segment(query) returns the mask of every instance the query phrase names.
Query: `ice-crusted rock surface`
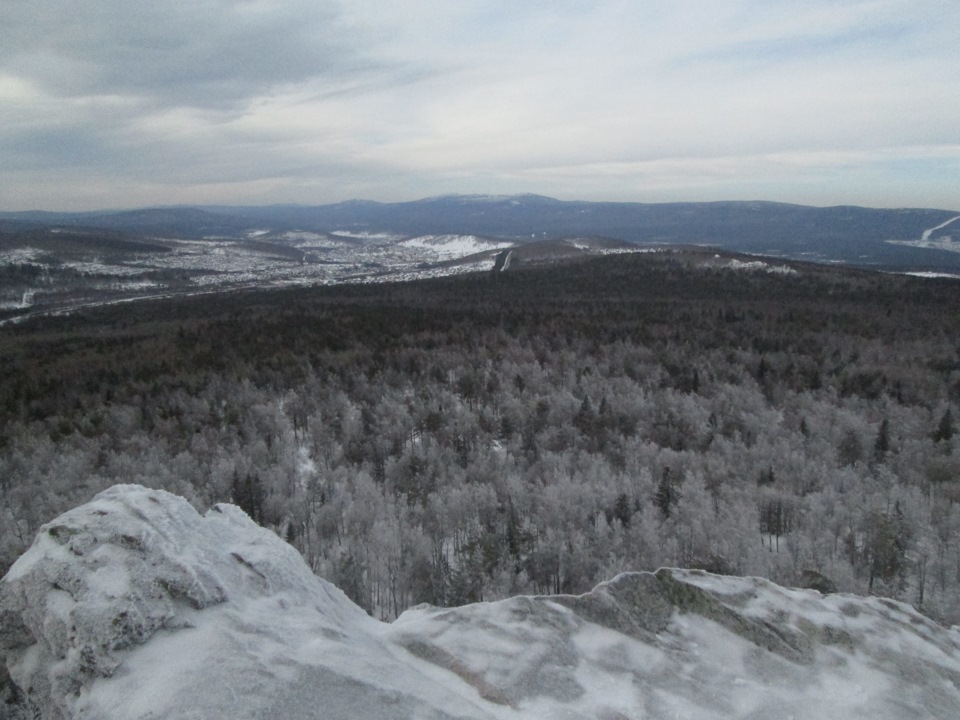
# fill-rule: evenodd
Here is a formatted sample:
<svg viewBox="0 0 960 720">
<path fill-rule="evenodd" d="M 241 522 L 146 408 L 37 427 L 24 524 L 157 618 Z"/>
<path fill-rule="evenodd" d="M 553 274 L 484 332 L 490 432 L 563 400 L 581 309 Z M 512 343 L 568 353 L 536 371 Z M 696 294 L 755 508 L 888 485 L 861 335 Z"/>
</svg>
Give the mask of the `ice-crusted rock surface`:
<svg viewBox="0 0 960 720">
<path fill-rule="evenodd" d="M 960 718 L 960 632 L 933 623 L 905 605 L 887 600 L 784 589 L 766 581 L 679 570 L 623 574 L 582 596 L 523 597 L 450 609 L 418 606 L 388 625 L 369 618 L 333 586 L 316 577 L 292 548 L 231 505 L 218 505 L 202 516 L 180 497 L 136 486 L 117 486 L 43 527 L 34 543 L 0 583 L 0 684 L 7 683 L 0 716 L 103 719 L 276 718 L 817 718 Z"/>
</svg>

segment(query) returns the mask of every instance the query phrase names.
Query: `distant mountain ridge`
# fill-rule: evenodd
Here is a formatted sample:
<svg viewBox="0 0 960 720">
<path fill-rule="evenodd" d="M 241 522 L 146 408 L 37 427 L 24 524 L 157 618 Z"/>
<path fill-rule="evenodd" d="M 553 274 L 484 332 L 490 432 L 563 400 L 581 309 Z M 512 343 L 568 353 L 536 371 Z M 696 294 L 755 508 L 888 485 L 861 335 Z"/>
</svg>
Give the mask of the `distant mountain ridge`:
<svg viewBox="0 0 960 720">
<path fill-rule="evenodd" d="M 55 224 L 73 227 L 100 227 L 159 237 L 236 237 L 258 229 L 324 232 L 388 232 L 413 236 L 453 234 L 508 238 L 517 242 L 575 236 L 601 236 L 638 244 L 690 244 L 716 246 L 735 251 L 897 270 L 960 271 L 960 241 L 955 250 L 949 241 L 921 247 L 920 242 L 931 229 L 947 238 L 958 226 L 947 223 L 960 212 L 940 209 L 876 209 L 852 206 L 816 207 L 761 201 L 654 203 L 565 201 L 537 195 L 449 195 L 397 203 L 354 200 L 325 205 L 215 206 L 156 208 L 106 213 L 0 213 L 0 229 Z"/>
<path fill-rule="evenodd" d="M 112 212 L 102 211 L 87 213 L 66 213 L 34 212 L 0 213 L 0 230 L 14 231 L 53 226 L 67 228 L 93 228 L 159 237 L 198 238 L 213 236 L 236 236 L 251 228 L 251 223 L 246 220 L 191 207 L 171 207 L 167 208 L 149 208 Z"/>
</svg>

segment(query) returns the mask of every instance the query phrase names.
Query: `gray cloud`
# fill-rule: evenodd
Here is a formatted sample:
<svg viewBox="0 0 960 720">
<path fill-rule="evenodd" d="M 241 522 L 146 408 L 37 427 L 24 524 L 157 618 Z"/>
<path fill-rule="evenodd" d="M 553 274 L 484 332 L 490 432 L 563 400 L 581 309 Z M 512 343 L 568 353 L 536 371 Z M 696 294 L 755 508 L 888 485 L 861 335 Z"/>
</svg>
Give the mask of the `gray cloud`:
<svg viewBox="0 0 960 720">
<path fill-rule="evenodd" d="M 124 95 L 203 107 L 240 102 L 277 86 L 296 83 L 319 76 L 355 73 L 364 62 L 335 3 L 329 2 L 239 2 L 219 0 L 191 3 L 132 3 L 125 0 L 47 0 L 38 4 L 12 0 L 0 16 L 0 70 L 25 78 L 58 97 Z"/>
<path fill-rule="evenodd" d="M 677 0 L 673 2 L 456 0 L 404 0 L 391 4 L 366 0 L 198 0 L 191 2 L 134 3 L 127 0 L 1 0 L 0 22 L 0 208 L 113 206 L 173 202 L 329 202 L 359 196 L 388 200 L 451 192 L 540 192 L 568 198 L 651 199 L 748 198 L 960 207 L 954 180 L 960 140 L 954 30 L 960 5 L 939 0 Z"/>
</svg>

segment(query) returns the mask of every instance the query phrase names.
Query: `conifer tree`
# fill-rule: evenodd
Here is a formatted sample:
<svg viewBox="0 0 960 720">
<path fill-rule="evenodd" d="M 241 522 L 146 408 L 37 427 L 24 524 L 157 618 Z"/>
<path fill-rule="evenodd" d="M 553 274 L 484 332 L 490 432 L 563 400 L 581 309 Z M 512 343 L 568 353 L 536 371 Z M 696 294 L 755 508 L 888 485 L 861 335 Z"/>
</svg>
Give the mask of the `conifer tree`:
<svg viewBox="0 0 960 720">
<path fill-rule="evenodd" d="M 654 498 L 654 502 L 660 513 L 663 519 L 669 519 L 673 510 L 679 502 L 681 496 L 679 491 L 678 482 L 674 477 L 669 467 L 665 467 L 657 486 Z"/>
<path fill-rule="evenodd" d="M 954 434 L 954 429 L 951 409 L 947 408 L 943 414 L 936 430 L 933 435 L 933 441 L 938 442 L 950 441 Z"/>
</svg>

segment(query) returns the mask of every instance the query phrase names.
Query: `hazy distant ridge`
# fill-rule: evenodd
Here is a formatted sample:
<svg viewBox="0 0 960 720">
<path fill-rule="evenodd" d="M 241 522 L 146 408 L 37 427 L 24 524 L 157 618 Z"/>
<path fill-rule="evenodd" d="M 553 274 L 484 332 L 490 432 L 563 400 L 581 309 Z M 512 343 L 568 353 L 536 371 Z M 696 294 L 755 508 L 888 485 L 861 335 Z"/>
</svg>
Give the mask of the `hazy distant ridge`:
<svg viewBox="0 0 960 720">
<path fill-rule="evenodd" d="M 496 196 L 451 195 L 403 203 L 381 203 L 358 200 L 325 205 L 217 206 L 147 209 L 108 213 L 0 213 L 0 224 L 56 224 L 124 230 L 148 235 L 190 237 L 235 236 L 254 229 L 326 231 L 342 230 L 420 235 L 462 234 L 521 239 L 537 239 L 575 235 L 600 235 L 636 243 L 689 243 L 717 246 L 740 251 L 890 268 L 960 269 L 960 255 L 943 249 L 892 245 L 892 241 L 919 241 L 927 231 L 957 216 L 957 211 L 936 209 L 875 209 L 851 206 L 817 207 L 768 202 L 669 203 L 665 204 L 564 201 L 536 195 Z"/>
</svg>

